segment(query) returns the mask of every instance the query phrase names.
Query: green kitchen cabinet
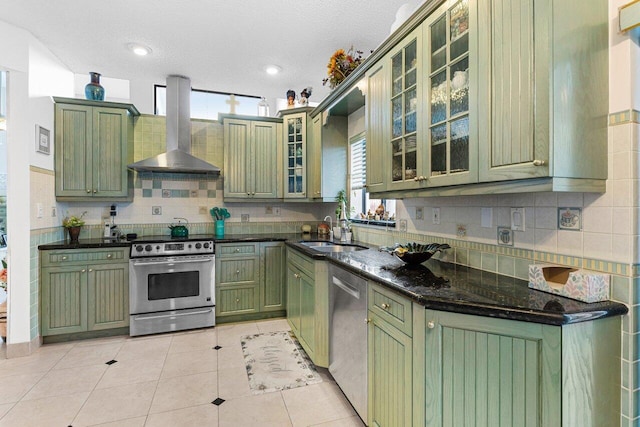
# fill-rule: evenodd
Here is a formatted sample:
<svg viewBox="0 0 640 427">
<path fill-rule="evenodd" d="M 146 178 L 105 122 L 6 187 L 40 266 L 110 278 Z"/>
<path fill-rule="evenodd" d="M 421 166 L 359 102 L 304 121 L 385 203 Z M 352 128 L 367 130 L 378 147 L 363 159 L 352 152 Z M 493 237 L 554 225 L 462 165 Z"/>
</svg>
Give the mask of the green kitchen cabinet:
<svg viewBox="0 0 640 427">
<path fill-rule="evenodd" d="M 529 0 L 514 2 L 507 0 L 483 0 L 477 1 L 481 20 L 486 23 L 479 31 L 480 66 L 479 73 L 481 77 L 478 95 L 484 102 L 480 109 L 480 181 L 508 181 L 531 178 L 549 178 L 548 189 L 566 191 L 605 191 L 604 183 L 607 177 L 608 87 L 608 2 L 596 0 L 587 7 L 580 1 Z"/>
<path fill-rule="evenodd" d="M 221 115 L 224 137 L 224 199 L 243 201 L 258 199 L 273 199 L 282 197 L 281 172 L 282 168 L 281 153 L 281 120 L 264 118 L 256 119 L 243 116 Z"/>
<path fill-rule="evenodd" d="M 286 309 L 284 267 L 285 259 L 284 242 L 242 242 L 240 243 L 222 243 L 216 245 L 216 319 L 220 323 L 244 320 L 253 320 L 269 317 L 283 315 Z"/>
<path fill-rule="evenodd" d="M 280 112 L 283 122 L 284 154 L 284 199 L 302 199 L 307 198 L 307 125 L 308 117 L 307 113 L 308 107 L 302 110 L 296 109 L 289 111 L 285 110 Z"/>
<path fill-rule="evenodd" d="M 425 422 L 414 425 L 435 426 L 485 425 L 552 426 L 587 426 L 618 425 L 620 414 L 619 386 L 620 366 L 618 353 L 620 346 L 620 318 L 610 318 L 562 326 L 558 326 L 437 311 L 416 307 L 414 311 L 415 325 L 421 325 L 421 333 L 414 334 L 415 363 L 414 374 L 414 418 Z"/>
<path fill-rule="evenodd" d="M 129 324 L 129 279 L 128 248 L 108 249 L 66 250 L 41 251 L 41 283 L 40 287 L 41 325 L 41 335 L 45 337 L 54 335 L 69 334 L 110 329 L 127 328 Z"/>
<path fill-rule="evenodd" d="M 347 188 L 348 117 L 342 116 L 332 116 L 326 112 L 322 112 L 311 119 L 311 133 L 308 139 L 307 155 L 308 161 L 307 186 L 310 201 L 323 201 L 334 202 L 338 192 Z"/>
<path fill-rule="evenodd" d="M 287 319 L 294 333 L 305 351 L 317 366 L 328 367 L 329 324 L 328 301 L 329 297 L 328 274 L 327 261 L 316 261 L 291 248 L 287 248 Z"/>
<path fill-rule="evenodd" d="M 413 380 L 415 376 L 413 372 L 412 309 L 412 304 L 410 300 L 380 286 L 370 283 L 368 295 L 368 349 L 367 353 L 368 373 L 368 425 L 381 427 L 390 426 L 413 426 L 412 400 L 413 394 Z"/>
<path fill-rule="evenodd" d="M 285 274 L 286 262 L 286 251 L 283 242 L 265 242 L 260 244 L 260 261 L 261 281 L 260 304 L 260 311 L 265 312 L 286 310 L 286 278 Z"/>
<path fill-rule="evenodd" d="M 57 201 L 131 201 L 133 196 L 132 172 L 127 169 L 127 164 L 133 160 L 133 117 L 140 114 L 133 105 L 108 102 L 89 101 L 76 99 L 54 97 L 55 103 L 55 189 Z"/>
<path fill-rule="evenodd" d="M 390 176 L 390 168 L 389 157 L 387 153 L 388 143 L 388 137 L 391 133 L 390 129 L 391 121 L 389 101 L 391 86 L 388 60 L 384 57 L 370 68 L 367 72 L 365 77 L 367 84 L 367 98 L 365 106 L 366 127 L 366 187 L 368 192 L 377 193 L 386 191 Z"/>
</svg>

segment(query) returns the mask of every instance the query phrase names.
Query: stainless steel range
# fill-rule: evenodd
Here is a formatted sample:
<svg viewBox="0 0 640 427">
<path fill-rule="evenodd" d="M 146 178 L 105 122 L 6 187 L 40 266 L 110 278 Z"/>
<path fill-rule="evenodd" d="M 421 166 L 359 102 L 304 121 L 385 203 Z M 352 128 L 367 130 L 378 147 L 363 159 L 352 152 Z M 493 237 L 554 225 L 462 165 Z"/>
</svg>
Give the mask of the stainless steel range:
<svg viewBox="0 0 640 427">
<path fill-rule="evenodd" d="M 131 246 L 130 263 L 130 335 L 134 336 L 214 326 L 215 322 L 215 291 L 214 287 L 215 267 L 214 242 L 210 240 L 170 240 L 165 239 L 137 241 Z"/>
</svg>

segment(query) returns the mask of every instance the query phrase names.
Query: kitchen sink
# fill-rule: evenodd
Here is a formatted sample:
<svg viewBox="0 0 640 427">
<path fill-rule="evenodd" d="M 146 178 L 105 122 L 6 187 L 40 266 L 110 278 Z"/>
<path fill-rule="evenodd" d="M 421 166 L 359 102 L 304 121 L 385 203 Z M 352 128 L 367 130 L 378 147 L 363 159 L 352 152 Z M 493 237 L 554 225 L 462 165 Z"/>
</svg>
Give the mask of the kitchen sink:
<svg viewBox="0 0 640 427">
<path fill-rule="evenodd" d="M 366 247 L 354 244 L 346 244 L 323 241 L 303 241 L 299 243 L 312 249 L 321 252 L 346 252 L 364 250 L 369 249 Z"/>
</svg>

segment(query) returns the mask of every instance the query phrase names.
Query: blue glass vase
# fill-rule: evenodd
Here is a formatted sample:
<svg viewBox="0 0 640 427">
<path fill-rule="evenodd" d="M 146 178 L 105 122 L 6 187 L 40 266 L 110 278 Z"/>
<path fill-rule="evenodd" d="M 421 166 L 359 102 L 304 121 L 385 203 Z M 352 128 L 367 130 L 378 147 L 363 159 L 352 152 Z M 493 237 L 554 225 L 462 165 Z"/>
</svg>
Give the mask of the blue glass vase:
<svg viewBox="0 0 640 427">
<path fill-rule="evenodd" d="M 97 100 L 101 101 L 104 100 L 105 90 L 100 84 L 100 78 L 101 74 L 94 72 L 90 72 L 91 82 L 85 86 L 85 96 L 87 100 Z"/>
</svg>

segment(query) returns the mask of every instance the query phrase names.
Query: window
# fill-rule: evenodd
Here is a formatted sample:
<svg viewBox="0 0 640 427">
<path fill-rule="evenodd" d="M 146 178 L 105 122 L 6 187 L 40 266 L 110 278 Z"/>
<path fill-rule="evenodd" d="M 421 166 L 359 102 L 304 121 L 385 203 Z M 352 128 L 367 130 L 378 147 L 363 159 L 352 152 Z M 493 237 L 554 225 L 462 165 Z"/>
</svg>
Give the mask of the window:
<svg viewBox="0 0 640 427">
<path fill-rule="evenodd" d="M 228 113 L 232 102 L 231 97 L 232 95 L 235 106 L 235 114 L 256 116 L 258 111 L 258 104 L 262 98 L 257 96 L 233 94 L 229 93 L 192 89 L 191 94 L 191 118 L 205 119 L 214 120 L 218 120 L 218 113 Z M 154 85 L 154 109 L 156 115 L 166 115 L 166 86 Z"/>
<path fill-rule="evenodd" d="M 364 134 L 360 134 L 351 139 L 349 147 L 350 171 L 350 204 L 352 212 L 352 221 L 366 223 L 376 225 L 395 225 L 395 200 L 389 199 L 370 199 L 365 187 L 366 181 L 366 140 Z M 384 205 L 386 217 L 390 220 L 384 220 L 385 216 L 376 218 L 375 215 L 376 210 L 380 205 Z"/>
</svg>

